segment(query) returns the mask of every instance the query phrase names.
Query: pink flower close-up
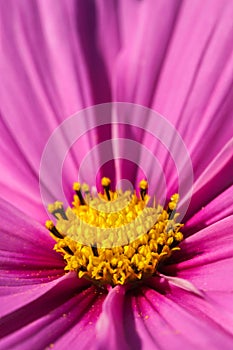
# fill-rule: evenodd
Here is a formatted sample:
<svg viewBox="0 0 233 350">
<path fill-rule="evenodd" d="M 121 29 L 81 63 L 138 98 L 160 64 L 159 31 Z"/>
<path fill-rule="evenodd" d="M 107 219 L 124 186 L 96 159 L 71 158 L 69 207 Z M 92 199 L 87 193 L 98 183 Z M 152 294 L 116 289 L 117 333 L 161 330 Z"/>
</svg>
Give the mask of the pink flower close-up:
<svg viewBox="0 0 233 350">
<path fill-rule="evenodd" d="M 233 160 L 233 0 L 36 0 L 30 1 L 0 0 L 1 44 L 0 71 L 0 166 L 0 349 L 36 350 L 53 349 L 127 350 L 232 349 L 233 339 Z M 98 232 L 104 233 L 99 242 Z"/>
</svg>

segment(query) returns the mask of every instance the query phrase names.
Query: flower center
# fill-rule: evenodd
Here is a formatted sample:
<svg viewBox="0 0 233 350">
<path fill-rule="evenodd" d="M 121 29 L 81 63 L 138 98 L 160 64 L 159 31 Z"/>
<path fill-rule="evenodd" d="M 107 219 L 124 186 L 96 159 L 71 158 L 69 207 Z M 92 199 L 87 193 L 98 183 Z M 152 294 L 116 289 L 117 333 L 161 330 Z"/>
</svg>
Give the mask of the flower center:
<svg viewBox="0 0 233 350">
<path fill-rule="evenodd" d="M 65 270 L 76 271 L 79 278 L 84 277 L 98 284 L 114 285 L 137 281 L 154 275 L 160 263 L 170 256 L 173 251 L 181 249 L 177 246 L 184 237 L 180 231 L 182 224 L 175 222 L 179 215 L 176 211 L 179 195 L 175 193 L 171 198 L 166 209 L 159 205 L 148 206 L 149 198 L 147 193 L 148 183 L 144 179 L 139 183 L 140 195 L 126 191 L 111 191 L 111 181 L 107 178 L 102 178 L 103 193 L 91 193 L 87 184 L 74 183 L 73 188 L 76 192 L 71 208 L 64 209 L 62 201 L 49 205 L 48 210 L 56 217 L 56 227 L 52 221 L 46 221 L 46 226 L 50 231 L 52 236 L 56 241 L 54 249 L 63 255 L 66 265 Z"/>
</svg>

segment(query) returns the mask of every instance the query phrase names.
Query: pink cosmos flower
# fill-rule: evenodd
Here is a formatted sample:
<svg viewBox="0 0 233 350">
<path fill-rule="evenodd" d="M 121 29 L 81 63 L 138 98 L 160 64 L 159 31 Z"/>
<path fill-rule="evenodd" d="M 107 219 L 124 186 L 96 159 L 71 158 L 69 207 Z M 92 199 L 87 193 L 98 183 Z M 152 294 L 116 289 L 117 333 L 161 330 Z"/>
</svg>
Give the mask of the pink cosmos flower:
<svg viewBox="0 0 233 350">
<path fill-rule="evenodd" d="M 0 2 L 2 30 L 1 85 L 1 136 L 0 145 L 1 171 L 0 175 L 1 197 L 0 247 L 1 251 L 0 320 L 0 348 L 5 349 L 64 349 L 69 346 L 73 349 L 178 349 L 182 346 L 188 349 L 231 349 L 233 338 L 232 278 L 233 254 L 232 109 L 233 94 L 232 85 L 232 33 L 233 3 L 227 0 L 185 1 L 139 1 L 134 0 L 118 1 L 59 1 L 45 0 L 25 2 L 8 0 Z M 42 153 L 51 134 L 60 123 L 85 107 L 111 101 L 122 101 L 143 105 L 159 112 L 173 125 L 182 137 L 190 153 L 194 174 L 193 196 L 183 221 L 184 240 L 180 245 L 181 250 L 159 270 L 159 274 L 132 287 L 127 285 L 102 290 L 83 278 L 79 279 L 74 272 L 64 273 L 64 259 L 53 250 L 54 242 L 44 227 L 47 216 L 40 197 L 39 172 Z M 81 140 L 80 154 L 75 153 L 66 159 L 63 175 L 65 193 L 71 201 L 72 193 L 69 189 L 75 178 L 75 170 L 84 154 L 95 145 L 112 137 L 112 129 L 107 126 L 93 130 Z M 156 145 L 155 149 L 166 174 L 170 174 L 167 185 L 168 195 L 177 191 L 177 183 L 166 156 Z M 140 171 L 123 160 L 120 164 L 120 175 L 135 184 L 140 177 Z M 120 131 L 121 137 L 129 137 L 146 145 L 150 143 L 147 134 L 123 127 Z M 111 164 L 102 170 L 115 179 L 115 170 Z M 158 180 L 152 170 L 149 180 L 159 187 Z M 53 188 L 48 187 L 55 201 Z M 52 180 L 56 170 L 50 174 Z"/>
</svg>

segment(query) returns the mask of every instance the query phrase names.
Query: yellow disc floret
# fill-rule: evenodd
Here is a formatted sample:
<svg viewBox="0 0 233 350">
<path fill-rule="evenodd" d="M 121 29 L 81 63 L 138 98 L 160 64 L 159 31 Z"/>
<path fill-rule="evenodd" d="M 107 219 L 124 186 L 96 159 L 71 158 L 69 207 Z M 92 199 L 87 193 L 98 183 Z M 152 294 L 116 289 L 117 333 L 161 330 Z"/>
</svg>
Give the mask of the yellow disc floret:
<svg viewBox="0 0 233 350">
<path fill-rule="evenodd" d="M 118 191 L 110 192 L 110 179 L 104 177 L 101 182 L 105 191 L 104 195 L 100 193 L 96 196 L 92 196 L 87 185 L 75 183 L 73 188 L 77 192 L 74 197 L 73 206 L 65 211 L 60 203 L 49 207 L 50 211 L 54 214 L 57 220 L 56 226 L 50 221 L 46 221 L 46 227 L 50 230 L 52 237 L 57 241 L 54 249 L 62 254 L 66 262 L 65 271 L 76 271 L 79 278 L 84 277 L 98 284 L 116 285 L 134 282 L 154 275 L 160 263 L 170 256 L 172 252 L 179 249 L 178 244 L 184 238 L 180 230 L 182 224 L 175 222 L 178 216 L 176 210 L 179 197 L 177 193 L 173 195 L 166 209 L 159 205 L 155 207 L 148 207 L 147 203 L 149 198 L 147 194 L 148 184 L 146 180 L 142 180 L 139 185 L 140 191 L 140 197 L 136 193 Z M 84 198 L 81 189 L 85 192 Z"/>
</svg>

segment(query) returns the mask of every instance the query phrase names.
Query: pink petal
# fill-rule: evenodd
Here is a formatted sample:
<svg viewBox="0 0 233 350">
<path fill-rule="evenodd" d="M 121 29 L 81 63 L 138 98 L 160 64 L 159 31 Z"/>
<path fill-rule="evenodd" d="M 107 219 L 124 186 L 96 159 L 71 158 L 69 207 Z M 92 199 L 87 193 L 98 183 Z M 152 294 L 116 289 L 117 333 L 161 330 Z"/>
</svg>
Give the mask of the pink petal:
<svg viewBox="0 0 233 350">
<path fill-rule="evenodd" d="M 232 200 L 233 196 L 233 185 L 215 198 L 208 204 L 199 211 L 186 222 L 184 227 L 183 227 L 182 231 L 186 236 L 190 235 L 223 219 L 233 214 L 233 204 Z"/>
<path fill-rule="evenodd" d="M 155 348 L 162 349 L 168 349 L 166 348 L 177 349 L 184 347 L 187 349 L 208 349 L 206 348 L 217 349 L 224 345 L 226 349 L 230 349 L 232 342 L 232 338 L 224 328 L 210 320 L 200 316 L 202 309 L 197 307 L 199 314 L 194 312 L 191 308 L 188 311 L 178 300 L 178 294 L 176 302 L 169 300 L 165 291 L 165 295 L 160 294 L 152 289 L 144 288 L 139 295 L 132 296 L 132 307 L 135 319 L 135 327 L 138 334 L 141 339 L 141 348 L 146 349 L 153 348 L 153 343 Z"/>
<path fill-rule="evenodd" d="M 153 0 L 145 2 L 139 2 L 121 1 L 119 5 L 119 17 L 121 22 L 121 26 L 123 42 L 122 49 L 116 67 L 116 72 L 113 78 L 113 89 L 114 93 L 113 97 L 115 101 L 122 101 L 138 103 L 149 107 L 151 104 L 157 80 L 171 40 L 176 23 L 177 17 L 179 13 L 180 4 L 179 0 L 168 3 L 161 1 L 157 1 L 155 5 Z"/>
<path fill-rule="evenodd" d="M 114 350 L 120 349 L 125 350 L 130 350 L 128 343 L 127 345 L 127 340 L 123 324 L 122 324 L 124 308 L 125 291 L 125 287 L 119 286 L 114 287 L 116 288 L 111 289 L 103 305 L 103 309 L 99 319 L 96 326 L 97 337 L 97 341 L 95 349 L 101 350 L 109 348 L 109 349 Z"/>
<path fill-rule="evenodd" d="M 232 230 L 233 216 L 230 216 L 198 232 L 184 240 L 180 245 L 181 249 L 180 253 L 176 255 L 176 260 L 181 261 L 175 264 L 164 266 L 162 270 L 167 275 L 171 275 L 186 279 L 195 285 L 199 289 L 203 291 L 233 291 L 233 280 L 227 276 L 231 276 L 233 265 L 233 241 Z"/>
<path fill-rule="evenodd" d="M 232 138 L 206 168 L 194 184 L 193 193 L 187 217 L 188 218 L 207 204 L 226 189 L 232 185 L 233 155 L 233 138 Z M 181 205 L 182 208 L 182 202 Z"/>
<path fill-rule="evenodd" d="M 182 279 L 186 279 L 196 286 L 199 289 L 206 292 L 213 291 L 231 291 L 232 293 L 233 288 L 233 284 L 232 279 L 228 277 L 231 276 L 233 263 L 233 258 L 227 258 L 221 261 L 214 261 L 205 265 L 191 267 L 186 269 L 183 268 L 184 263 L 179 265 L 173 269 L 166 269 L 165 272 L 167 274 L 175 274 Z"/>
<path fill-rule="evenodd" d="M 0 160 L 2 165 L 0 179 L 1 193 L 5 199 L 14 198 L 15 205 L 19 207 L 23 205 L 26 211 L 30 211 L 35 218 L 44 219 L 45 215 L 43 208 L 39 206 L 40 193 L 38 186 L 38 174 L 43 150 L 53 130 L 66 118 L 86 106 L 110 100 L 109 80 L 105 63 L 104 53 L 100 52 L 96 35 L 96 30 L 98 23 L 98 15 L 102 18 L 95 3 L 81 3 L 74 1 L 65 1 L 54 7 L 53 1 L 25 4 L 9 0 L 7 4 L 1 3 L 2 42 L 1 71 L 1 87 L 0 92 L 2 117 L 0 126 L 2 139 L 0 146 Z M 10 23 L 14 23 L 13 27 Z"/>
<path fill-rule="evenodd" d="M 189 289 L 184 289 L 181 285 L 181 283 L 174 283 L 174 279 L 169 276 L 165 276 L 165 280 L 169 282 L 167 284 L 162 282 L 162 278 L 159 282 L 155 279 L 151 279 L 148 284 L 150 287 L 154 288 L 159 291 L 163 294 L 165 294 L 167 298 L 173 301 L 181 306 L 186 310 L 201 319 L 214 323 L 213 324 L 215 328 L 216 324 L 228 332 L 233 336 L 233 318 L 231 310 L 231 304 L 232 296 L 229 291 L 224 292 L 220 292 L 202 293 L 199 290 L 199 296 L 195 291 L 193 295 L 193 290 Z M 174 278 L 177 280 L 182 280 L 178 278 Z M 191 282 L 186 281 L 186 284 L 189 283 Z"/>
<path fill-rule="evenodd" d="M 95 338 L 95 323 L 100 313 L 104 295 L 95 290 L 94 286 L 87 288 L 89 282 L 78 279 L 75 275 L 63 278 L 58 280 L 56 284 L 49 291 L 40 294 L 32 301 L 28 303 L 14 312 L 2 318 L 1 325 L 1 333 L 2 339 L 0 343 L 1 348 L 28 349 L 43 349 L 54 344 L 59 348 L 69 345 L 74 349 L 86 349 L 86 346 L 90 346 Z"/>
<path fill-rule="evenodd" d="M 35 278 L 38 272 L 38 281 L 40 278 L 40 270 L 49 269 L 50 271 L 54 270 L 54 275 L 61 274 L 64 266 L 61 256 L 53 251 L 54 241 L 50 236 L 49 231 L 44 227 L 28 217 L 10 204 L 3 200 L 0 200 L 0 208 L 2 215 L 0 226 L 1 234 L 0 246 L 1 252 L 0 261 L 1 259 L 1 268 L 6 271 L 5 278 L 8 279 L 10 284 L 13 285 L 15 280 L 11 280 L 10 276 L 19 277 L 25 276 L 25 280 L 28 272 L 32 278 L 34 272 Z M 23 280 L 19 283 L 22 285 Z"/>
<path fill-rule="evenodd" d="M 187 2 L 182 3 L 176 25 L 156 88 L 152 107 L 172 121 L 182 136 L 191 154 L 196 175 L 199 176 L 210 162 L 219 152 L 225 144 L 232 136 L 232 131 L 229 127 L 232 119 L 232 83 L 233 61 L 231 40 L 232 36 L 232 27 L 233 5 L 230 1 L 208 0 L 204 2 L 198 0 L 192 6 Z"/>
<path fill-rule="evenodd" d="M 170 293 L 169 285 L 156 278 L 156 285 L 152 283 L 151 288 L 140 285 L 133 289 L 126 291 L 118 287 L 111 290 L 103 304 L 103 311 L 97 324 L 97 342 L 96 349 L 128 349 L 179 349 L 183 347 L 187 349 L 218 349 L 222 346 L 226 349 L 230 349 L 232 344 L 231 327 L 222 325 L 221 322 L 232 322 L 232 315 L 225 313 L 217 320 L 217 316 L 220 310 L 219 306 L 215 309 L 213 304 L 208 301 L 196 296 L 193 301 L 193 295 L 174 286 Z M 186 294 L 188 295 L 186 303 Z M 183 298 L 181 302 L 179 298 Z"/>
<path fill-rule="evenodd" d="M 170 285 L 172 285 L 176 286 L 180 288 L 196 295 L 200 297 L 203 297 L 204 295 L 201 291 L 196 288 L 192 283 L 187 280 L 176 277 L 169 276 L 161 274 L 162 273 L 157 272 L 157 275 L 163 279 L 164 279 L 170 283 Z"/>
<path fill-rule="evenodd" d="M 226 311 L 232 315 L 233 315 L 233 310 L 232 295 L 232 291 L 228 290 L 230 291 L 209 291 L 206 293 L 209 299 L 210 300 L 216 305 L 217 305 L 224 310 L 225 313 Z M 232 323 L 228 323 L 229 327 L 233 328 L 232 327 Z"/>
<path fill-rule="evenodd" d="M 22 281 L 19 277 L 17 281 L 18 285 L 9 286 L 7 285 L 1 285 L 0 289 L 1 313 L 1 317 L 6 317 L 12 313 L 17 312 L 28 305 L 41 297 L 58 285 L 63 285 L 72 290 L 78 286 L 80 287 L 85 287 L 91 285 L 87 281 L 82 279 L 78 279 L 75 273 L 70 273 L 62 276 L 58 276 L 50 281 L 47 280 L 46 282 L 41 281 L 34 284 L 33 278 L 28 278 L 28 283 L 21 286 L 20 282 Z"/>
<path fill-rule="evenodd" d="M 119 2 L 113 1 L 111 0 L 107 2 L 103 0 L 101 0 L 95 3 L 89 2 L 84 2 L 81 6 L 86 7 L 86 13 L 90 14 L 91 10 L 94 13 L 96 10 L 96 25 L 94 33 L 91 33 L 95 36 L 96 42 L 96 50 L 98 50 L 99 55 L 103 57 L 110 82 L 112 79 L 113 72 L 115 68 L 115 63 L 121 48 L 123 37 L 121 31 L 122 30 L 121 23 L 121 19 L 120 6 Z M 89 32 L 89 23 L 90 17 L 86 16 L 86 34 L 90 33 Z M 93 70 L 97 75 L 98 68 L 97 70 L 98 63 L 93 66 Z M 95 78 L 96 82 L 92 80 L 92 84 L 98 89 L 97 81 Z M 94 16 L 92 13 L 92 21 Z M 83 36 L 85 41 L 84 34 Z M 104 97 L 107 99 L 107 96 Z"/>
<path fill-rule="evenodd" d="M 46 215 L 42 205 L 41 205 L 38 185 L 37 172 L 32 167 L 30 163 L 24 154 L 24 152 L 18 145 L 14 136 L 6 126 L 0 117 L 0 126 L 2 142 L 0 142 L 0 153 L 1 167 L 0 180 L 1 196 L 9 201 L 10 199 L 14 199 L 14 204 L 20 208 L 29 215 L 34 216 L 35 219 L 43 218 L 45 221 Z"/>
<path fill-rule="evenodd" d="M 174 1 L 170 4 L 159 0 L 155 4 L 151 2 L 137 2 L 120 4 L 128 15 L 123 15 L 122 25 L 125 41 L 117 66 L 117 71 L 114 77 L 114 99 L 146 105 L 156 110 L 172 122 L 183 138 L 190 152 L 194 168 L 195 176 L 199 177 L 206 167 L 221 150 L 232 136 L 231 122 L 232 118 L 232 43 L 231 45 L 233 7 L 230 1 L 208 0 L 204 2 L 196 0 L 192 7 L 188 2 Z"/>
<path fill-rule="evenodd" d="M 1 314 L 1 336 L 0 347 L 4 348 L 29 349 L 44 348 L 54 342 L 60 344 L 67 343 L 67 336 L 72 345 L 75 349 L 77 333 L 84 349 L 95 336 L 94 326 L 100 312 L 104 294 L 100 291 L 96 291 L 87 280 L 78 279 L 75 273 L 71 273 L 64 275 L 62 258 L 52 250 L 54 243 L 46 230 L 6 202 L 1 199 L 0 208 L 2 214 L 1 229 L 1 279 L 0 292 Z M 77 349 L 83 348 L 79 344 Z M 87 332 L 91 337 L 86 337 Z M 91 311 L 86 314 L 87 309 Z M 64 333 L 66 335 L 63 341 Z"/>
<path fill-rule="evenodd" d="M 64 263 L 62 257 L 53 251 L 54 242 L 45 228 L 30 219 L 8 203 L 0 199 L 0 209 L 2 216 L 0 227 L 1 234 L 0 247 L 0 268 L 1 272 L 0 287 L 1 313 L 6 314 L 16 309 L 33 300 L 50 289 L 55 285 L 58 278 L 64 275 Z"/>
</svg>

